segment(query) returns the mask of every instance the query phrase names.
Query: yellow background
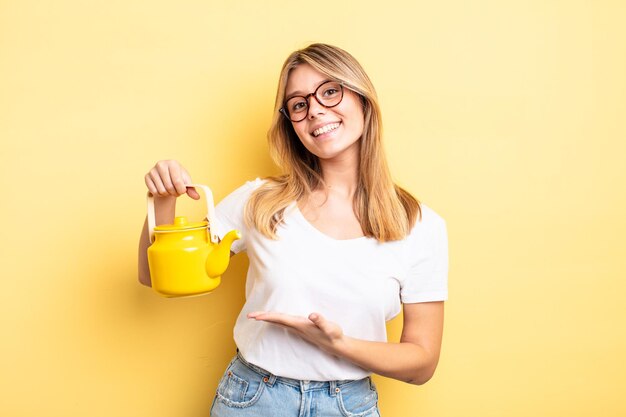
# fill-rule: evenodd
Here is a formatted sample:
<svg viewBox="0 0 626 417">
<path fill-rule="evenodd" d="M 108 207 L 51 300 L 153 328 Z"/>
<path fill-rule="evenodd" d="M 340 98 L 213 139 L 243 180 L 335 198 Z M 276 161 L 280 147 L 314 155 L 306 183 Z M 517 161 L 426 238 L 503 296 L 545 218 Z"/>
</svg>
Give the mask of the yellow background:
<svg viewBox="0 0 626 417">
<path fill-rule="evenodd" d="M 616 1 L 336 1 L 299 2 L 289 1 L 0 1 L 0 269 L 0 416 L 25 416 L 207 416 L 218 379 L 233 354 L 232 327 L 242 303 L 246 257 L 237 255 L 220 288 L 210 296 L 175 300 L 164 299 L 136 282 L 136 246 L 146 210 L 143 175 L 158 159 L 179 159 L 196 181 L 211 185 L 218 200 L 245 181 L 277 172 L 267 155 L 265 135 L 271 116 L 278 74 L 286 54 L 315 40 L 342 46 L 358 58 L 377 87 L 384 115 L 387 150 L 395 179 L 447 219 L 450 245 L 450 289 L 441 362 L 434 378 L 421 388 L 377 376 L 382 414 L 387 417 L 424 416 L 626 416 L 626 297 L 626 134 L 626 38 L 624 2 Z M 202 216 L 201 205 L 186 199 L 179 211 Z M 399 317 L 389 324 L 390 340 L 397 340 L 402 329 Z"/>
</svg>

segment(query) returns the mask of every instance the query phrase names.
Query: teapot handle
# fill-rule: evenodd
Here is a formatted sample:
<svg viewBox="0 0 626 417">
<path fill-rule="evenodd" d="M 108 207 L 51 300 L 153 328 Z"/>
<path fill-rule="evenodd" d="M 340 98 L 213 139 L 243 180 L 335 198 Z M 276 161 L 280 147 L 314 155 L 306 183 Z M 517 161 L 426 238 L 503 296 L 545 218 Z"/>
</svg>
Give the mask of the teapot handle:
<svg viewBox="0 0 626 417">
<path fill-rule="evenodd" d="M 215 225 L 215 211 L 213 195 L 211 190 L 208 186 L 200 184 L 186 184 L 186 187 L 193 187 L 200 188 L 204 191 L 207 208 L 207 214 L 206 218 L 208 219 L 210 240 L 213 243 L 219 243 L 219 238 L 215 231 L 214 223 Z M 147 197 L 148 211 L 147 215 L 148 219 L 148 230 L 150 243 L 154 242 L 155 215 L 154 202 L 154 198 L 151 193 L 147 192 Z"/>
</svg>

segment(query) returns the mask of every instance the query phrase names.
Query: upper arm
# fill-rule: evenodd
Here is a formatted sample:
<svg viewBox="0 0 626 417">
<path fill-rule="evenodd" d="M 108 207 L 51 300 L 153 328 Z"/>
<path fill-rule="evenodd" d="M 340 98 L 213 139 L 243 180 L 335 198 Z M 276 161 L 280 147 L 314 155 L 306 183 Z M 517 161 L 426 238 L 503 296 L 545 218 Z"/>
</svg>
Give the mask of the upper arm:
<svg viewBox="0 0 626 417">
<path fill-rule="evenodd" d="M 438 361 L 441 347 L 443 331 L 444 305 L 444 301 L 428 302 L 403 304 L 403 328 L 400 342 L 406 342 L 415 344 L 421 347 L 427 352 L 434 371 Z"/>
</svg>

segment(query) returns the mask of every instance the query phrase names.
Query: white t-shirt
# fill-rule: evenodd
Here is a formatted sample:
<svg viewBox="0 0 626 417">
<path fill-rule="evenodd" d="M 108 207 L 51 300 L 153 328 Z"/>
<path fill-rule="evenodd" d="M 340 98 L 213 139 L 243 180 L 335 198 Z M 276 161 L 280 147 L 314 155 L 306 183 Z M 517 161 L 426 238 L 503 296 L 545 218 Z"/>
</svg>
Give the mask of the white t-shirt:
<svg viewBox="0 0 626 417">
<path fill-rule="evenodd" d="M 250 194 L 265 181 L 258 179 L 248 182 L 223 199 L 216 207 L 216 224 L 212 225 L 220 238 L 233 229 L 239 230 L 243 237 L 233 243 L 232 252 L 248 251 L 249 263 L 246 285 L 246 301 L 235 325 L 234 336 L 237 347 L 246 360 L 278 376 L 304 380 L 326 381 L 364 378 L 371 373 L 346 360 L 330 355 L 281 326 L 246 318 L 247 314 L 254 311 L 272 311 L 307 317 L 313 311 L 340 325 L 347 336 L 370 341 L 387 342 L 385 322 L 399 314 L 402 303 L 414 303 L 446 300 L 448 263 L 446 222 L 431 209 L 421 203 L 422 217 L 405 240 L 382 243 L 367 237 L 344 240 L 337 240 L 321 232 L 305 219 L 295 202 L 285 210 L 284 221 L 277 229 L 278 240 L 267 239 L 255 229 L 247 229 L 243 219 L 243 211 Z"/>
</svg>

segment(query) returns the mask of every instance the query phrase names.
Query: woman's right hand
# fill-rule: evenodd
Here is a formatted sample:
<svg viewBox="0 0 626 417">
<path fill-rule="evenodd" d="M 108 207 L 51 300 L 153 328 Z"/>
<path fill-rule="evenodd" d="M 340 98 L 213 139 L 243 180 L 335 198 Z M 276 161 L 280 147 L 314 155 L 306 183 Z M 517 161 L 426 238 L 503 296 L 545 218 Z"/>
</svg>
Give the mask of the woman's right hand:
<svg viewBox="0 0 626 417">
<path fill-rule="evenodd" d="M 170 224 L 174 223 L 177 197 L 187 193 L 194 200 L 200 199 L 198 192 L 192 187 L 185 186 L 192 183 L 189 173 L 177 161 L 173 160 L 161 160 L 154 165 L 144 177 L 146 185 L 151 195 L 154 196 L 154 221 L 155 225 Z M 138 262 L 139 280 L 143 285 L 152 286 L 147 255 L 147 250 L 151 243 L 148 218 L 146 218 L 140 237 L 138 256 Z"/>
<path fill-rule="evenodd" d="M 192 187 L 185 186 L 192 183 L 190 175 L 182 165 L 177 160 L 161 160 L 156 163 L 145 176 L 145 182 L 150 193 L 156 197 L 178 197 L 184 194 L 188 194 L 192 199 L 197 200 L 201 198 L 198 192 Z"/>
</svg>

